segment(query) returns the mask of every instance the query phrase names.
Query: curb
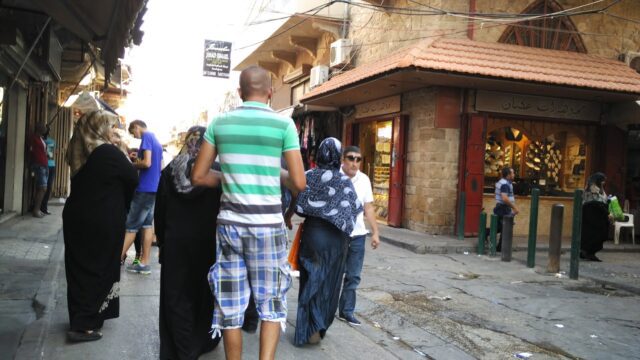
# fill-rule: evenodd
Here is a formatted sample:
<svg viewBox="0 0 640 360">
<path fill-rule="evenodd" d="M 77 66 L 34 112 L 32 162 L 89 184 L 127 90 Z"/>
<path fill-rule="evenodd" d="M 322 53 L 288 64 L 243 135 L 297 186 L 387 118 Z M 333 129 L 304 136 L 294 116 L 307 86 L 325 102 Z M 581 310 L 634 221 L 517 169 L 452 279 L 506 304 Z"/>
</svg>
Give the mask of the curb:
<svg viewBox="0 0 640 360">
<path fill-rule="evenodd" d="M 49 266 L 33 299 L 33 307 L 37 317 L 37 320 L 27 326 L 23 334 L 17 349 L 14 359 L 18 360 L 29 359 L 43 359 L 44 354 L 42 350 L 51 325 L 54 312 L 56 306 L 58 289 L 58 280 L 60 271 L 63 265 L 64 245 L 62 230 L 60 230 L 56 236 L 56 241 L 49 259 Z"/>
</svg>

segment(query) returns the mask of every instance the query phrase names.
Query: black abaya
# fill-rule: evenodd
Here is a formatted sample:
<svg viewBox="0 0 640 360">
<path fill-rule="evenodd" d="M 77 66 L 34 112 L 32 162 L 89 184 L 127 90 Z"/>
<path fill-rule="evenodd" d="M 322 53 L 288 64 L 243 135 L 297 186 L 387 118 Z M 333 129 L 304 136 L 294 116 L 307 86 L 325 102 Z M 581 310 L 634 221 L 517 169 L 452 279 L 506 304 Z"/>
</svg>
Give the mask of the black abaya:
<svg viewBox="0 0 640 360">
<path fill-rule="evenodd" d="M 581 250 L 588 255 L 594 255 L 603 248 L 603 242 L 607 239 L 609 226 L 608 213 L 608 207 L 605 203 L 597 201 L 591 201 L 584 204 L 582 210 L 581 248 Z"/>
<path fill-rule="evenodd" d="M 124 240 L 126 213 L 138 181 L 137 173 L 124 154 L 116 147 L 110 144 L 103 144 L 92 152 L 83 166 L 71 179 L 71 192 L 63 211 L 63 229 L 65 248 L 65 265 L 67 284 L 67 294 L 70 325 L 72 331 L 87 331 L 101 328 L 104 320 L 119 317 L 119 307 L 120 258 Z"/>
<path fill-rule="evenodd" d="M 212 350 L 219 342 L 221 338 L 211 339 L 210 333 L 214 304 L 207 278 L 209 268 L 214 264 L 216 256 L 216 220 L 220 204 L 220 190 L 197 188 L 186 194 L 179 193 L 175 190 L 172 177 L 172 164 L 169 164 L 162 172 L 157 194 L 154 218 L 156 235 L 160 249 L 161 275 L 160 300 L 160 359 L 197 359 L 202 353 Z"/>
</svg>

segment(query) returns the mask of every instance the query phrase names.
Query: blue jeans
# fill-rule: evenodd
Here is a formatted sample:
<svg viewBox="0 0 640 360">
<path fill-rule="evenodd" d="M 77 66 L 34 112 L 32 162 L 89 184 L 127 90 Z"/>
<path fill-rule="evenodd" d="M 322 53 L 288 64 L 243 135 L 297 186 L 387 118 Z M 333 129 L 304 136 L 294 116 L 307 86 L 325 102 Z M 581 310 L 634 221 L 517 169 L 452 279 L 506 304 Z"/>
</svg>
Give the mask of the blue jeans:
<svg viewBox="0 0 640 360">
<path fill-rule="evenodd" d="M 365 252 L 365 243 L 366 235 L 362 235 L 351 238 L 349 245 L 346 263 L 344 282 L 340 298 L 339 307 L 339 314 L 346 315 L 353 315 L 356 303 L 356 290 L 361 280 L 361 274 Z"/>
</svg>

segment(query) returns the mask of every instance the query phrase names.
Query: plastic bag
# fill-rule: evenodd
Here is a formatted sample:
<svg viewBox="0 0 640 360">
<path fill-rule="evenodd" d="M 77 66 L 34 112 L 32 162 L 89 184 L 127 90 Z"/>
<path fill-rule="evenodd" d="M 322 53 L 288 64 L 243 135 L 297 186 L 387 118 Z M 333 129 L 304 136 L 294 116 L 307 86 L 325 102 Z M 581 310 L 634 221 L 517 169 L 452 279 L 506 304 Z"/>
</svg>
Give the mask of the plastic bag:
<svg viewBox="0 0 640 360">
<path fill-rule="evenodd" d="M 290 264 L 292 270 L 299 270 L 298 258 L 299 248 L 301 240 L 303 225 L 305 223 L 301 223 L 298 227 L 297 231 L 291 246 L 288 257 L 288 261 Z"/>
<path fill-rule="evenodd" d="M 613 216 L 614 220 L 619 221 L 623 221 L 624 219 L 624 215 L 622 209 L 618 200 L 616 196 L 612 196 L 609 202 L 609 213 Z"/>
</svg>

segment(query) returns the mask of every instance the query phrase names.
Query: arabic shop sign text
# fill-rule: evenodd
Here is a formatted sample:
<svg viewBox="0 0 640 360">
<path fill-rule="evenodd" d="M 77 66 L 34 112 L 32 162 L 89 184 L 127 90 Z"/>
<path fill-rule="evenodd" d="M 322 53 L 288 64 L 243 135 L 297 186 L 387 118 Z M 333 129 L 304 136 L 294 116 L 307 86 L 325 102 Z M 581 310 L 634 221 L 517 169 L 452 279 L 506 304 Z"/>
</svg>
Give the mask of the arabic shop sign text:
<svg viewBox="0 0 640 360">
<path fill-rule="evenodd" d="M 230 62 L 231 46 L 232 46 L 231 42 L 209 40 L 205 40 L 204 48 L 204 52 L 203 75 L 206 76 L 224 78 L 229 78 L 230 68 Z"/>
<path fill-rule="evenodd" d="M 600 118 L 601 108 L 599 103 L 584 101 L 528 95 L 524 95 L 491 91 L 486 91 L 478 90 L 476 97 L 476 103 L 475 107 L 477 111 L 483 111 L 519 115 L 554 118 L 590 121 L 598 121 Z"/>
</svg>

